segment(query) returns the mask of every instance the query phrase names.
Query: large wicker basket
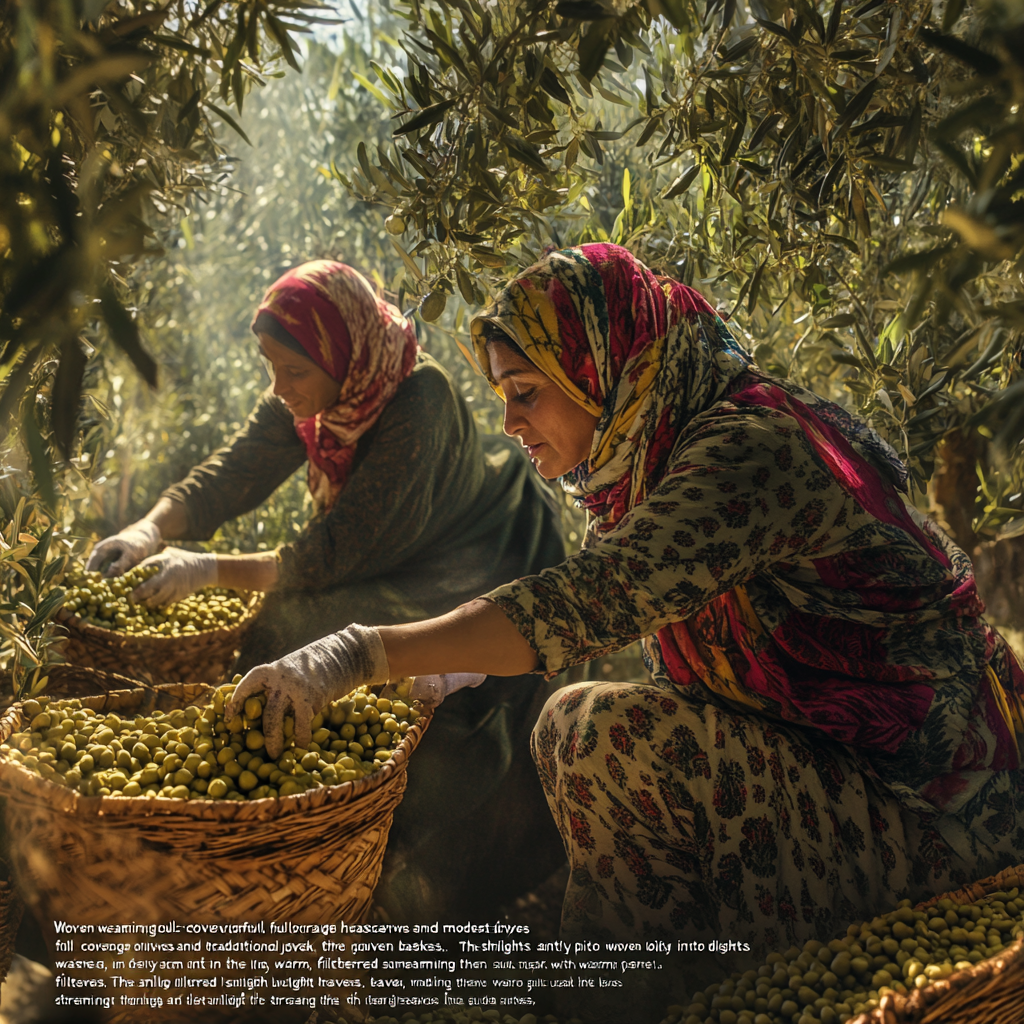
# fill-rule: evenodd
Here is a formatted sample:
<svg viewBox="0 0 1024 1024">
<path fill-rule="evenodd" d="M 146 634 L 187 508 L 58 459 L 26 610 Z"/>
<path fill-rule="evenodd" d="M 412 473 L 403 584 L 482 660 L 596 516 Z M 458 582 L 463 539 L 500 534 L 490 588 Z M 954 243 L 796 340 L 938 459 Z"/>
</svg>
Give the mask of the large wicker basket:
<svg viewBox="0 0 1024 1024">
<path fill-rule="evenodd" d="M 134 635 L 87 624 L 78 616 L 64 612 L 58 613 L 57 620 L 68 632 L 64 655 L 70 664 L 117 672 L 155 684 L 175 683 L 183 679 L 212 684 L 220 682 L 231 667 L 242 638 L 259 609 L 263 594 L 244 594 L 247 605 L 244 616 L 232 626 L 173 637 Z"/>
<path fill-rule="evenodd" d="M 407 761 L 430 721 L 426 714 L 412 727 L 385 766 L 369 778 L 281 798 L 236 802 L 84 796 L 50 783 L 13 761 L 0 761 L 0 791 L 6 798 L 6 826 L 11 839 L 10 858 L 19 893 L 41 922 L 53 948 L 55 919 L 81 924 L 238 923 L 260 921 L 289 921 L 301 925 L 359 921 L 367 915 L 380 872 L 393 813 L 405 793 Z M 201 702 L 209 692 L 206 686 L 180 684 L 148 690 L 138 688 L 82 699 L 82 706 L 124 714 Z M 23 725 L 20 704 L 0 716 L 0 743 Z M 173 1015 L 132 1012 L 107 1015 L 111 1021 L 177 1020 Z"/>
<path fill-rule="evenodd" d="M 137 682 L 117 674 L 67 665 L 55 665 L 49 672 L 49 680 L 45 692 L 47 696 L 58 698 L 77 698 L 100 695 L 113 690 L 137 687 Z M 5 979 L 14 955 L 16 937 L 23 913 L 24 907 L 11 876 L 5 832 L 0 849 L 0 984 Z M 9 698 L 0 710 L 10 706 Z"/>
<path fill-rule="evenodd" d="M 908 996 L 897 994 L 884 996 L 876 1010 L 853 1017 L 848 1024 L 1022 1024 L 1024 1020 L 1024 936 L 998 955 L 954 974 Z M 924 910 L 945 898 L 959 904 L 976 902 L 991 893 L 1014 888 L 1024 889 L 1024 865 L 1019 865 L 946 894 L 936 896 L 913 909 Z"/>
</svg>

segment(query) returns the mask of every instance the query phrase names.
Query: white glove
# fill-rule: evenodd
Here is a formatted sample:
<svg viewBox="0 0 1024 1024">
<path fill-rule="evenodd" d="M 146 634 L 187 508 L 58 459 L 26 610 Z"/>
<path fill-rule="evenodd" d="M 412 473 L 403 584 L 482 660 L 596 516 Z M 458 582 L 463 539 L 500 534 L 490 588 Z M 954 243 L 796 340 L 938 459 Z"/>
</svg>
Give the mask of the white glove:
<svg viewBox="0 0 1024 1024">
<path fill-rule="evenodd" d="M 224 711 L 225 721 L 241 713 L 246 698 L 262 691 L 268 696 L 262 717 L 265 746 L 270 757 L 276 759 L 284 748 L 284 714 L 290 705 L 294 717 L 296 745 L 306 748 L 311 741 L 311 720 L 325 707 L 360 685 L 386 683 L 390 673 L 385 650 L 377 628 L 351 624 L 347 629 L 324 638 L 268 664 L 255 667 L 240 681 Z"/>
<path fill-rule="evenodd" d="M 414 682 L 409 695 L 410 700 L 419 700 L 425 709 L 435 708 L 449 695 L 465 687 L 477 687 L 487 678 L 485 674 L 473 673 L 450 673 L 441 675 L 423 675 L 414 677 Z"/>
<path fill-rule="evenodd" d="M 97 542 L 92 551 L 86 565 L 86 570 L 90 572 L 97 571 L 106 561 L 111 560 L 104 573 L 105 577 L 119 576 L 149 556 L 159 551 L 162 541 L 161 533 L 156 524 L 149 520 L 142 520 L 127 527 L 117 534 Z"/>
<path fill-rule="evenodd" d="M 133 589 L 132 598 L 137 603 L 145 603 L 151 606 L 162 606 L 175 602 L 205 587 L 217 585 L 218 579 L 218 562 L 215 554 L 189 552 L 179 548 L 169 547 L 159 554 L 148 558 L 140 564 L 140 568 L 155 565 L 160 566 L 160 571 Z"/>
</svg>

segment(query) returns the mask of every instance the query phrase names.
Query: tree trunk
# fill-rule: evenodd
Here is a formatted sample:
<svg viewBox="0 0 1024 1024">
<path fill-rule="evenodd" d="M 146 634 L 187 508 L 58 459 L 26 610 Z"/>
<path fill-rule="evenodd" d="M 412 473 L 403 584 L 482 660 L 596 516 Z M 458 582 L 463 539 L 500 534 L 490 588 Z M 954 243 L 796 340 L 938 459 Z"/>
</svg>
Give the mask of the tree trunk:
<svg viewBox="0 0 1024 1024">
<path fill-rule="evenodd" d="M 996 624 L 1024 630 L 1024 536 L 999 541 L 982 543 L 972 554 L 979 592 L 986 604 L 988 620 Z"/>
<path fill-rule="evenodd" d="M 929 492 L 940 526 L 972 557 L 979 592 L 987 607 L 987 616 L 994 624 L 1024 629 L 1024 536 L 998 541 L 983 541 L 970 525 L 975 511 L 978 488 L 977 463 L 985 465 L 987 460 L 987 443 L 978 433 L 956 430 L 947 435 L 939 446 L 939 466 L 929 486 Z"/>
<path fill-rule="evenodd" d="M 979 483 L 976 464 L 986 462 L 987 447 L 984 439 L 975 432 L 966 433 L 956 429 L 945 436 L 938 448 L 938 466 L 929 484 L 929 493 L 939 524 L 962 549 L 972 556 L 980 540 L 971 525 Z"/>
</svg>

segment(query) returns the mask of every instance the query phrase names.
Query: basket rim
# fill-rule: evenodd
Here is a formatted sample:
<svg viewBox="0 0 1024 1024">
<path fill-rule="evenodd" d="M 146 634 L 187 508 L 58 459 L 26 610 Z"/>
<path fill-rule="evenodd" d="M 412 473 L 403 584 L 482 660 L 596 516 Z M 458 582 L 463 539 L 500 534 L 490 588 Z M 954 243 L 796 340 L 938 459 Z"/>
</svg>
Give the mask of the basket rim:
<svg viewBox="0 0 1024 1024">
<path fill-rule="evenodd" d="M 33 697 L 23 697 L 21 701 L 15 701 L 9 693 L 0 700 L 0 715 L 16 704 L 42 696 L 54 700 L 83 699 L 90 696 L 103 698 L 107 693 L 139 688 L 151 691 L 159 686 L 125 673 L 68 662 L 58 662 L 46 667 L 50 681 L 44 689 Z M 49 690 L 56 675 L 58 687 L 61 679 L 64 674 L 71 675 L 80 674 L 97 682 L 97 689 L 95 693 L 70 697 L 57 696 Z M 112 685 L 104 685 L 108 680 Z"/>
<path fill-rule="evenodd" d="M 58 610 L 55 620 L 69 632 L 69 638 L 73 638 L 73 633 L 109 645 L 134 646 L 143 647 L 152 645 L 158 647 L 174 643 L 180 645 L 183 641 L 225 641 L 240 635 L 260 611 L 266 595 L 260 591 L 235 591 L 248 601 L 242 617 L 230 626 L 201 630 L 186 634 L 180 633 L 176 636 L 166 635 L 142 635 L 87 624 L 82 617 L 63 608 Z"/>
<path fill-rule="evenodd" d="M 365 778 L 311 789 L 304 793 L 281 797 L 266 797 L 255 800 L 187 800 L 165 797 L 86 796 L 50 782 L 10 758 L 0 758 L 0 788 L 8 798 L 42 800 L 54 809 L 79 818 L 177 817 L 199 821 L 237 822 L 306 813 L 328 805 L 348 805 L 365 799 L 397 783 L 406 769 L 409 758 L 421 740 L 434 714 L 431 709 L 422 712 L 418 721 L 412 725 L 384 767 Z M 169 689 L 158 686 L 111 691 L 92 697 L 76 698 L 87 708 L 89 700 L 104 703 L 114 698 L 141 700 L 154 691 L 167 693 Z M 0 742 L 6 742 L 20 719 L 22 701 L 7 708 L 0 716 Z"/>
</svg>

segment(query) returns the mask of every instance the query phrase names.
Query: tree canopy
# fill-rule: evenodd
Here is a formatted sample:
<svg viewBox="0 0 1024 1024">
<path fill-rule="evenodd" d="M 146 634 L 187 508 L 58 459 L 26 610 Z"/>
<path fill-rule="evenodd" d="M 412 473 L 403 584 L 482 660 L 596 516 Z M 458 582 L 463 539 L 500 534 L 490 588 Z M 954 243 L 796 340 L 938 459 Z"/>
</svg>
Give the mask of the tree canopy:
<svg viewBox="0 0 1024 1024">
<path fill-rule="evenodd" d="M 215 0 L 202 6 L 180 0 L 163 5 L 133 0 L 5 0 L 0 19 L 0 367 L 5 373 L 0 400 L 0 420 L 5 426 L 19 412 L 38 477 L 49 483 L 43 433 L 52 434 L 63 456 L 71 453 L 77 411 L 89 350 L 109 338 L 128 355 L 145 381 L 156 384 L 157 365 L 141 344 L 125 280 L 134 261 L 161 252 L 158 237 L 169 216 L 173 222 L 189 198 L 224 176 L 229 164 L 224 126 L 237 129 L 236 117 L 250 89 L 288 64 L 297 68 L 295 35 L 317 22 L 337 20 L 322 0 Z M 49 423 L 39 424 L 32 400 L 42 389 L 51 396 Z"/>
<path fill-rule="evenodd" d="M 396 117 L 392 141 L 364 151 L 345 182 L 369 201 L 385 205 L 406 270 L 399 287 L 423 296 L 420 315 L 434 320 L 454 292 L 474 306 L 513 269 L 533 261 L 542 245 L 608 238 L 631 247 L 653 266 L 696 286 L 732 318 L 766 368 L 848 396 L 907 459 L 919 488 L 933 475 L 935 446 L 952 431 L 969 423 L 1013 451 L 1024 430 L 1020 376 L 1022 250 L 1024 246 L 1024 30 L 1010 11 L 948 2 L 937 21 L 931 0 L 725 3 L 479 3 L 474 0 L 408 1 L 394 6 L 406 18 L 404 72 L 373 62 L 374 81 L 359 79 Z M 994 531 L 1019 514 L 1019 469 L 1007 469 L 1004 456 L 979 526 Z"/>
<path fill-rule="evenodd" d="M 236 430 L 264 382 L 248 326 L 262 288 L 298 261 L 329 255 L 356 264 L 402 309 L 416 309 L 421 343 L 453 370 L 483 429 L 498 429 L 499 407 L 460 352 L 467 317 L 547 247 L 607 239 L 626 245 L 655 269 L 703 291 L 768 371 L 791 377 L 862 412 L 906 457 L 923 507 L 928 486 L 955 538 L 969 550 L 981 538 L 1024 541 L 1024 374 L 1020 371 L 1024 318 L 1024 11 L 1019 2 L 805 0 L 353 0 L 343 14 L 324 0 L 215 0 L 202 4 L 109 0 L 8 0 L 0 18 L 0 417 L 9 432 L 7 463 L 32 468 L 3 481 L 5 564 L 0 570 L 0 660 L 32 689 L 52 657 L 59 577 L 74 534 L 106 533 L 141 515 L 159 492 Z M 273 546 L 291 537 L 305 517 L 302 482 L 296 479 L 245 520 L 225 526 L 213 543 L 226 551 Z M 580 523 L 567 511 L 566 540 L 576 541 Z"/>
</svg>

